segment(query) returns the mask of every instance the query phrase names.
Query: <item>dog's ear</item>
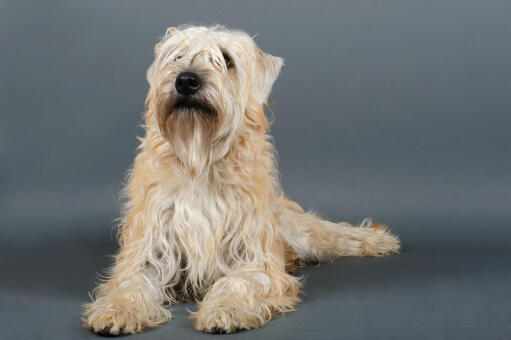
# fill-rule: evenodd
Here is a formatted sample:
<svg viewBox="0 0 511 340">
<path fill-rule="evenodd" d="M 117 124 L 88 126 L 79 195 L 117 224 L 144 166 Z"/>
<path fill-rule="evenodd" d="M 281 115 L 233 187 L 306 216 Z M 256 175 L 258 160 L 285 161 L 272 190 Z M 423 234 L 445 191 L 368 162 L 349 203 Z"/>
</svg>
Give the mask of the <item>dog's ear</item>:
<svg viewBox="0 0 511 340">
<path fill-rule="evenodd" d="M 176 27 L 168 27 L 163 38 L 155 45 L 154 50 L 154 56 L 156 57 L 163 42 L 174 34 L 179 31 Z M 151 85 L 155 75 L 154 74 L 154 61 L 153 64 L 147 69 L 146 74 L 146 78 L 149 84 Z"/>
<path fill-rule="evenodd" d="M 151 85 L 152 85 L 155 74 L 154 73 L 154 61 L 153 64 L 150 65 L 146 72 L 146 78 L 150 86 Z"/>
<path fill-rule="evenodd" d="M 168 27 L 165 34 L 165 37 L 167 37 L 176 33 L 177 31 L 178 33 L 178 29 L 175 27 Z"/>
<path fill-rule="evenodd" d="M 253 72 L 253 91 L 254 99 L 259 103 L 266 103 L 268 97 L 270 93 L 273 84 L 277 78 L 281 68 L 284 63 L 283 59 L 266 53 L 259 49 L 256 56 L 255 66 Z"/>
</svg>

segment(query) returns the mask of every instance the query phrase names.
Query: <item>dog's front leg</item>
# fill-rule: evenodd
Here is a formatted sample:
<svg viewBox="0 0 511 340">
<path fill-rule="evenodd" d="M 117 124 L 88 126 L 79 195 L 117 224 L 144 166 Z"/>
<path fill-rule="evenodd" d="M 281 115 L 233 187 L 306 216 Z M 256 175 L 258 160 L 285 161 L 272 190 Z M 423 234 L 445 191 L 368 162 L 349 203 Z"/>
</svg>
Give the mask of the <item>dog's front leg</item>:
<svg viewBox="0 0 511 340">
<path fill-rule="evenodd" d="M 136 333 L 141 332 L 144 327 L 153 327 L 170 319 L 170 312 L 162 306 L 163 300 L 158 297 L 157 287 L 154 287 L 145 273 L 139 272 L 126 277 L 111 279 L 98 287 L 97 293 L 94 302 L 85 305 L 85 310 L 83 319 L 85 327 L 90 329 L 94 332 L 106 336 Z"/>
<path fill-rule="evenodd" d="M 271 273 L 266 269 L 249 267 L 248 267 L 233 272 L 220 279 L 213 285 L 200 303 L 198 312 L 193 314 L 194 325 L 197 330 L 212 333 L 229 333 L 244 329 L 258 328 L 270 319 L 274 313 L 289 311 L 293 310 L 297 302 L 298 283 L 295 278 L 286 273 L 283 269 L 275 267 L 270 269 Z"/>
<path fill-rule="evenodd" d="M 165 290 L 159 285 L 155 274 L 147 265 L 146 256 L 151 248 L 150 239 L 148 235 L 127 226 L 123 231 L 121 248 L 116 260 L 109 279 L 96 288 L 93 301 L 85 305 L 83 317 L 84 326 L 96 333 L 107 336 L 135 333 L 141 332 L 144 327 L 153 327 L 170 319 L 171 315 L 169 311 L 162 306 L 165 299 Z M 144 227 L 137 230 L 143 231 Z"/>
</svg>

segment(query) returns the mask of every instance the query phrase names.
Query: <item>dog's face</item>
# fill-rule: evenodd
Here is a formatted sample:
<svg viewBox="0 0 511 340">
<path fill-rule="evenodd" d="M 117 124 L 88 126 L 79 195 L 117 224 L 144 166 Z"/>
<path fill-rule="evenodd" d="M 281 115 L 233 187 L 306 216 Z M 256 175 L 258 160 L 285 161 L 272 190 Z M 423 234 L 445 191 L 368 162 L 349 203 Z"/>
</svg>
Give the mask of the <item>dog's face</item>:
<svg viewBox="0 0 511 340">
<path fill-rule="evenodd" d="M 237 132 L 246 122 L 246 110 L 258 110 L 266 100 L 283 63 L 282 59 L 265 53 L 257 47 L 251 37 L 241 31 L 231 31 L 217 25 L 211 28 L 201 27 L 169 28 L 166 34 L 155 48 L 155 59 L 147 72 L 147 79 L 151 86 L 148 97 L 149 111 L 153 115 L 159 132 L 172 146 L 181 161 L 189 170 L 197 172 L 221 158 L 227 153 Z"/>
</svg>

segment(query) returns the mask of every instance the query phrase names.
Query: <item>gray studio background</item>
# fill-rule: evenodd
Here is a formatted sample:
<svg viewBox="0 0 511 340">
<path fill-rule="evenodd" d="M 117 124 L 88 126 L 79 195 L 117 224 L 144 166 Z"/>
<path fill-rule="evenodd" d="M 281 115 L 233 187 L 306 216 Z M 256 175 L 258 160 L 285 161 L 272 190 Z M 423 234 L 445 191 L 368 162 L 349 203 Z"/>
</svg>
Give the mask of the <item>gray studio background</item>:
<svg viewBox="0 0 511 340">
<path fill-rule="evenodd" d="M 297 311 L 271 322 L 261 330 L 239 333 L 228 338 L 312 339 L 511 339 L 511 142 L 511 1 L 441 0 L 419 1 L 182 1 L 0 1 L 0 339 L 77 339 L 95 336 L 80 327 L 80 305 L 87 301 L 97 275 L 111 260 L 105 255 L 115 253 L 116 246 L 113 228 L 119 213 L 118 193 L 135 154 L 146 92 L 145 70 L 151 62 L 153 47 L 167 27 L 188 23 L 222 24 L 257 34 L 256 41 L 265 51 L 284 58 L 286 63 L 271 95 L 275 120 L 272 130 L 277 147 L 283 187 L 290 197 L 332 219 L 358 222 L 367 215 L 389 224 L 405 244 L 401 255 L 378 259 L 345 258 L 335 263 L 304 268 L 304 302 Z M 183 306 L 175 311 L 175 321 L 132 339 L 203 338 L 209 337 L 194 331 Z"/>
</svg>

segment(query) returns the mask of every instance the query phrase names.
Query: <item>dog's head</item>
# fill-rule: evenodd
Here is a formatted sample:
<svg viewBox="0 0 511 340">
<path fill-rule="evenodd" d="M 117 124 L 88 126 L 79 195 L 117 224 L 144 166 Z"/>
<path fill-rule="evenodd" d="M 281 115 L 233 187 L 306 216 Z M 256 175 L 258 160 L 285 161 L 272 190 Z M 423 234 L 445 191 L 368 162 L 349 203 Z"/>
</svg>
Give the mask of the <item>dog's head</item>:
<svg viewBox="0 0 511 340">
<path fill-rule="evenodd" d="M 155 60 L 146 72 L 150 88 L 147 101 L 150 113 L 160 135 L 170 144 L 183 164 L 190 169 L 200 170 L 221 158 L 228 152 L 237 132 L 247 122 L 247 112 L 251 110 L 259 110 L 266 101 L 283 63 L 282 59 L 268 54 L 259 49 L 250 36 L 243 32 L 230 30 L 220 26 L 210 27 L 199 27 L 189 26 L 178 28 L 169 28 L 165 35 L 155 48 Z"/>
</svg>

